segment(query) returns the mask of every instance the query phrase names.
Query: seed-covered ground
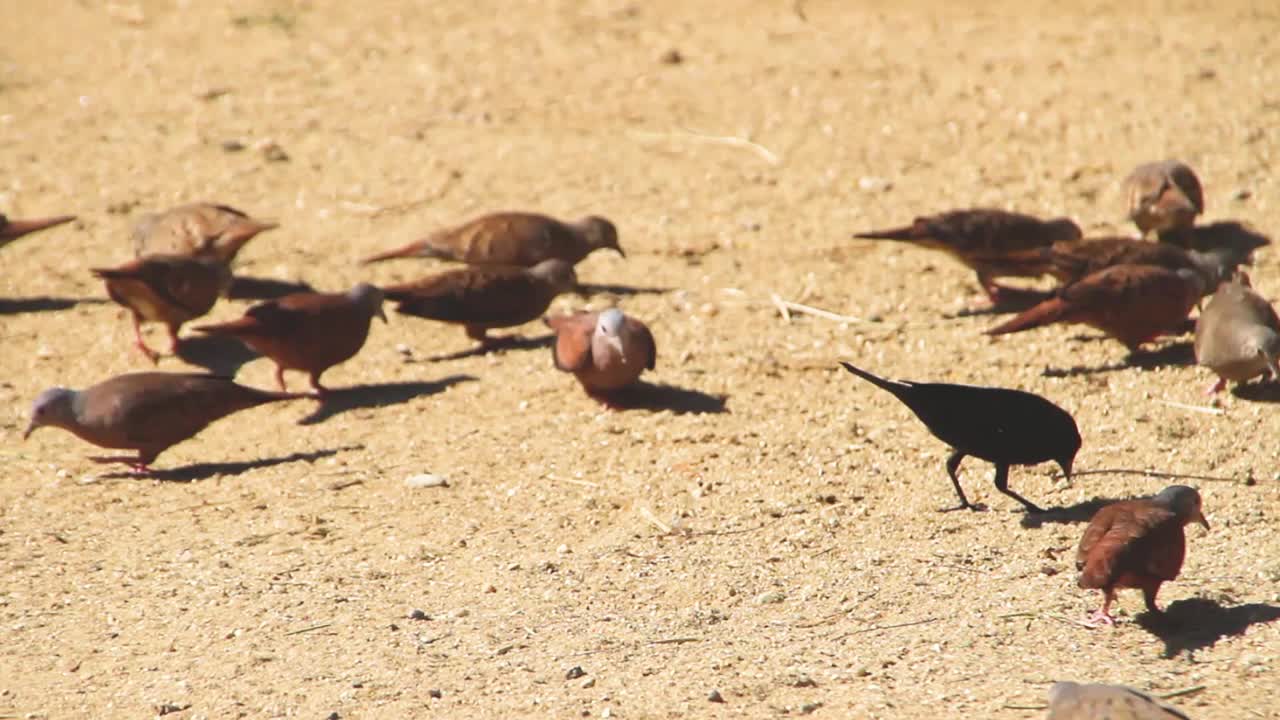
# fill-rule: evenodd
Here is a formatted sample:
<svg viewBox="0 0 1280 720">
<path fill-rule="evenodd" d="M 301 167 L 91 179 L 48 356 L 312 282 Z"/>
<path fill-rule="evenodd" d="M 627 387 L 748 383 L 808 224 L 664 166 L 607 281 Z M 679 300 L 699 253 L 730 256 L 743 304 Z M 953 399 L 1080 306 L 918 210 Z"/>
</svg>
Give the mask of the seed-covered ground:
<svg viewBox="0 0 1280 720">
<path fill-rule="evenodd" d="M 1127 231 L 1118 181 L 1139 161 L 1181 157 L 1205 180 L 1207 220 L 1241 219 L 1268 233 L 1280 226 L 1274 166 L 1280 146 L 1280 14 L 1272 2 L 1059 3 L 590 0 L 423 3 L 304 1 L 41 3 L 5 0 L 0 63 L 0 210 L 18 218 L 74 212 L 80 220 L 0 249 L 3 433 L 0 491 L 0 715 L 22 718 L 764 717 L 1036 719 L 1053 680 L 1120 682 L 1164 696 L 1198 719 L 1273 717 L 1280 688 L 1280 493 L 1274 387 L 1205 398 L 1212 374 L 1189 364 L 1189 337 L 1170 339 L 1153 360 L 1129 364 L 1124 347 L 1082 327 L 1055 327 L 992 340 L 981 334 L 1004 316 L 975 313 L 973 273 L 930 250 L 850 239 L 852 233 L 955 207 L 992 206 L 1075 218 L 1091 234 Z M 619 305 L 651 326 L 660 343 L 646 408 L 607 412 L 553 366 L 540 323 L 519 329 L 531 342 L 498 354 L 474 355 L 461 329 L 392 314 L 357 358 L 325 376 L 334 387 L 360 386 L 321 408 L 306 400 L 246 411 L 160 456 L 157 480 L 120 476 L 85 459 L 96 449 L 51 428 L 20 442 L 31 400 L 48 385 L 80 387 L 148 364 L 132 347 L 128 321 L 87 270 L 128 259 L 130 227 L 145 212 L 192 200 L 217 200 L 282 223 L 241 252 L 238 273 L 333 288 L 417 278 L 443 266 L 427 259 L 360 267 L 356 259 L 492 209 L 533 209 L 564 217 L 603 214 L 617 223 L 627 258 L 598 252 L 577 267 L 593 294 L 561 296 L 553 310 Z M 987 512 L 936 513 L 955 499 L 942 465 L 949 452 L 891 397 L 838 368 L 842 358 L 891 376 L 1018 387 L 1045 395 L 1075 413 L 1085 441 L 1069 484 L 1049 465 L 1013 470 L 1012 487 L 1058 512 L 1036 521 L 992 488 L 989 464 L 967 460 L 962 481 Z M 1147 495 L 1174 481 L 1121 469 L 1195 475 L 1213 531 L 1191 527 L 1183 576 L 1163 590 L 1173 629 L 1142 623 L 1140 594 L 1123 593 L 1114 630 L 1080 625 L 1101 598 L 1074 586 L 1074 549 L 1095 500 Z M 1269 298 L 1280 294 L 1280 249 L 1259 252 L 1253 284 Z M 270 388 L 273 366 L 260 358 L 238 368 L 240 382 Z M 215 370 L 245 360 L 196 343 Z M 773 297 L 835 314 L 780 313 Z M 225 300 L 210 317 L 234 319 L 248 304 Z M 448 486 L 410 487 L 405 479 L 428 472 Z"/>
</svg>

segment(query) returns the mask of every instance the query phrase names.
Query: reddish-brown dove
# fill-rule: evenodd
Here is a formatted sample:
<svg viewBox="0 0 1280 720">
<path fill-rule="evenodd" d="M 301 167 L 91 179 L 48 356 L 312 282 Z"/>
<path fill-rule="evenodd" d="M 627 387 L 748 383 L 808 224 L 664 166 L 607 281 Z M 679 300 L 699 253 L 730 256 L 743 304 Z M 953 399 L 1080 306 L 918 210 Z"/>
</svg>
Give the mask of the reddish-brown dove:
<svg viewBox="0 0 1280 720">
<path fill-rule="evenodd" d="M 1078 240 L 1083 235 L 1076 223 L 1066 218 L 1044 220 L 1028 215 L 995 209 L 967 209 L 916 218 L 911 225 L 895 228 L 858 233 L 853 236 L 857 238 L 903 241 L 948 253 L 976 272 L 979 283 L 993 302 L 998 302 L 1001 288 L 994 280 L 999 277 L 1038 277 L 1045 270 L 1029 269 L 1020 264 L 1007 262 L 1012 253 L 1051 246 L 1055 242 Z"/>
<path fill-rule="evenodd" d="M 12 219 L 0 213 L 0 248 L 25 235 L 75 220 L 77 216 L 71 215 L 34 219 Z"/>
<path fill-rule="evenodd" d="M 551 259 L 560 259 L 573 266 L 597 249 L 611 249 L 626 257 L 619 245 L 616 227 L 609 221 L 595 215 L 573 222 L 565 222 L 541 214 L 517 212 L 503 212 L 480 216 L 461 225 L 440 230 L 405 246 L 366 258 L 362 262 L 366 264 L 395 258 L 428 257 L 461 262 L 474 265 L 510 265 L 530 267 Z"/>
<path fill-rule="evenodd" d="M 1270 303 L 1252 289 L 1247 274 L 1239 273 L 1233 280 L 1220 285 L 1198 318 L 1195 331 L 1195 353 L 1198 364 L 1211 368 L 1220 378 L 1209 390 L 1210 395 L 1223 389 L 1228 381 L 1242 382 L 1269 372 L 1273 380 L 1280 380 L 1280 366 L 1276 363 L 1280 355 L 1280 319 Z"/>
<path fill-rule="evenodd" d="M 1100 330 L 1136 353 L 1142 344 L 1179 327 L 1202 296 L 1203 278 L 1187 269 L 1173 271 L 1157 266 L 1117 265 L 1089 275 L 1078 282 L 1060 289 L 1051 297 L 987 332 L 990 336 L 1015 333 L 1055 323 L 1081 323 Z"/>
<path fill-rule="evenodd" d="M 135 227 L 133 237 L 135 255 L 139 257 L 149 254 L 172 254 L 216 258 L 228 265 L 249 241 L 261 233 L 278 227 L 277 223 L 257 220 L 230 206 L 208 203 L 194 203 L 174 207 L 165 211 L 144 216 Z"/>
<path fill-rule="evenodd" d="M 1094 619 L 1110 626 L 1115 622 L 1109 610 L 1119 588 L 1142 589 L 1146 607 L 1152 613 L 1163 614 L 1156 604 L 1156 597 L 1161 585 L 1177 578 L 1185 558 L 1186 544 L 1184 526 L 1192 522 L 1200 522 L 1208 531 L 1209 525 L 1202 511 L 1200 494 L 1192 487 L 1178 485 L 1166 488 L 1154 497 L 1117 502 L 1101 508 L 1089 522 L 1078 547 L 1076 565 L 1081 572 L 1077 584 L 1084 589 L 1100 589 L 1104 594 L 1104 604 Z"/>
<path fill-rule="evenodd" d="M 556 332 L 556 341 L 553 347 L 554 364 L 560 370 L 573 373 L 589 395 L 607 402 L 609 392 L 623 388 L 636 382 L 645 369 L 653 370 L 656 364 L 656 347 L 653 336 L 645 324 L 625 314 L 616 307 L 597 313 L 584 312 L 545 318 L 545 323 Z"/>
<path fill-rule="evenodd" d="M 182 324 L 207 313 L 230 284 L 231 274 L 226 264 L 220 259 L 169 255 L 152 255 L 128 262 L 116 268 L 92 269 L 94 275 L 104 280 L 109 298 L 131 311 L 138 348 L 153 362 L 158 361 L 158 354 L 146 345 L 140 325 L 151 322 L 164 323 L 171 339 L 171 351 L 176 352 L 179 343 L 178 332 Z"/>
<path fill-rule="evenodd" d="M 99 447 L 136 451 L 136 456 L 92 457 L 93 461 L 103 463 L 124 463 L 141 472 L 150 472 L 149 466 L 164 450 L 195 435 L 213 422 L 234 412 L 267 403 L 304 397 L 308 395 L 264 391 L 240 385 L 225 377 L 201 374 L 145 372 L 117 376 L 83 390 L 56 387 L 44 391 L 35 400 L 24 440 L 40 426 L 60 427 Z"/>
<path fill-rule="evenodd" d="M 417 281 L 384 287 L 385 297 L 398 303 L 397 313 L 463 325 L 469 338 L 488 344 L 493 340 L 486 335 L 489 329 L 517 326 L 539 318 L 547 309 L 556 296 L 573 288 L 577 281 L 572 265 L 564 260 L 553 259 L 544 261 L 530 268 L 515 266 L 469 266 L 436 274 Z"/>
<path fill-rule="evenodd" d="M 1134 169 L 1124 181 L 1123 187 L 1127 202 L 1129 217 L 1144 235 L 1151 232 L 1158 233 L 1173 229 L 1191 227 L 1195 222 L 1196 217 L 1204 211 L 1203 193 L 1200 181 L 1192 169 L 1184 163 L 1176 160 L 1168 160 L 1143 164 Z"/>
<path fill-rule="evenodd" d="M 234 337 L 276 363 L 276 378 L 281 390 L 286 390 L 284 370 L 298 370 L 309 374 L 311 386 L 319 396 L 329 391 L 319 381 L 324 371 L 353 357 L 365 344 L 373 317 L 386 318 L 382 310 L 383 292 L 372 285 L 361 283 L 344 293 L 298 293 L 254 305 L 239 319 L 226 323 L 197 326 L 195 330 L 202 333 Z"/>
<path fill-rule="evenodd" d="M 1101 684 L 1080 684 L 1073 682 L 1057 682 L 1050 689 L 1048 695 L 1049 708 L 1046 720 L 1189 720 L 1188 716 L 1178 710 L 1168 706 L 1145 694 L 1126 686 Z"/>
</svg>

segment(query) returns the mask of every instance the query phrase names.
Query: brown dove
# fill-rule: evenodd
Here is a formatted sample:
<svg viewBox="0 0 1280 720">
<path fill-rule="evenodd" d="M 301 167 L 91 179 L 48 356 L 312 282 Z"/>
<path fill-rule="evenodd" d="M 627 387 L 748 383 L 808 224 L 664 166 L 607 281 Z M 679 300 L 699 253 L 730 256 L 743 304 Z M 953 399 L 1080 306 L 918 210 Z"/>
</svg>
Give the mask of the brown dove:
<svg viewBox="0 0 1280 720">
<path fill-rule="evenodd" d="M 1127 200 L 1129 217 L 1144 235 L 1151 232 L 1160 233 L 1169 230 L 1194 226 L 1196 217 L 1204 212 L 1203 192 L 1199 179 L 1191 168 L 1183 162 L 1170 160 L 1143 164 L 1134 169 L 1124 181 L 1123 188 Z"/>
<path fill-rule="evenodd" d="M 565 260 L 553 259 L 544 261 L 530 268 L 515 266 L 469 266 L 440 273 L 412 282 L 384 287 L 385 297 L 398 303 L 397 313 L 463 325 L 468 336 L 488 346 L 494 340 L 486 335 L 489 329 L 516 326 L 539 318 L 547 309 L 556 296 L 573 288 L 577 281 L 572 265 Z"/>
<path fill-rule="evenodd" d="M 553 347 L 553 357 L 556 368 L 574 374 L 589 395 L 606 402 L 610 391 L 618 390 L 635 382 L 646 369 L 654 369 L 656 362 L 656 348 L 653 336 L 645 324 L 625 314 L 616 307 L 599 313 L 584 312 L 545 318 L 545 323 L 556 332 L 556 341 Z"/>
<path fill-rule="evenodd" d="M 169 255 L 152 255 L 128 262 L 116 268 L 92 269 L 93 274 L 104 280 L 109 297 L 131 311 L 138 348 L 153 362 L 157 362 L 159 355 L 147 346 L 141 332 L 141 325 L 150 322 L 165 323 L 171 340 L 171 351 L 176 352 L 179 343 L 178 332 L 182 324 L 207 313 L 230 284 L 231 274 L 225 263 L 218 259 Z"/>
<path fill-rule="evenodd" d="M 59 427 L 98 447 L 136 451 L 136 456 L 92 457 L 93 461 L 103 463 L 125 463 L 140 472 L 150 472 L 149 466 L 164 450 L 195 435 L 216 420 L 235 412 L 263 404 L 309 396 L 301 394 L 269 392 L 240 385 L 225 377 L 202 374 L 145 372 L 120 375 L 82 390 L 57 387 L 45 390 L 35 400 L 24 439 L 41 426 Z"/>
<path fill-rule="evenodd" d="M 73 215 L 34 219 L 11 219 L 0 213 L 0 248 L 27 234 L 35 232 L 69 222 L 77 218 Z"/>
<path fill-rule="evenodd" d="M 902 241 L 946 252 L 976 272 L 980 285 L 994 303 L 998 303 L 1002 288 L 995 282 L 996 278 L 1009 276 L 1036 277 L 1045 272 L 1006 261 L 1010 254 L 1049 246 L 1056 242 L 1079 240 L 1083 235 L 1076 223 L 1066 218 L 1043 220 L 1032 216 L 995 209 L 965 209 L 916 218 L 911 225 L 895 228 L 858 233 L 853 236 L 858 238 Z"/>
<path fill-rule="evenodd" d="M 1280 319 L 1270 303 L 1252 289 L 1247 274 L 1239 273 L 1236 278 L 1220 286 L 1199 316 L 1195 331 L 1195 351 L 1197 362 L 1213 370 L 1220 378 L 1208 391 L 1211 395 L 1223 389 L 1228 381 L 1243 382 L 1269 371 L 1273 380 L 1280 380 L 1280 367 L 1276 364 L 1280 353 Z"/>
<path fill-rule="evenodd" d="M 530 267 L 549 259 L 560 259 L 574 266 L 596 249 L 611 249 L 626 257 L 619 244 L 616 227 L 603 217 L 591 216 L 572 222 L 565 222 L 541 214 L 518 212 L 501 212 L 481 216 L 460 225 L 436 231 L 424 238 L 399 248 L 371 256 L 361 261 L 366 264 L 394 258 L 429 257 L 478 265 L 510 265 Z"/>
<path fill-rule="evenodd" d="M 1197 521 L 1208 530 L 1210 526 L 1202 511 L 1202 502 L 1199 493 L 1191 487 L 1178 485 L 1165 488 L 1155 497 L 1117 502 L 1101 508 L 1090 521 L 1078 546 L 1076 565 L 1081 572 L 1078 581 L 1079 588 L 1103 590 L 1105 603 L 1093 619 L 1109 625 L 1116 623 L 1109 610 L 1119 588 L 1135 588 L 1143 591 L 1146 608 L 1153 614 L 1162 615 L 1155 602 L 1161 584 L 1177 577 L 1184 561 L 1186 548 L 1184 525 Z"/>
<path fill-rule="evenodd" d="M 239 319 L 226 323 L 197 326 L 195 330 L 206 334 L 231 336 L 276 362 L 276 378 L 281 390 L 286 390 L 284 370 L 299 370 L 309 374 L 311 386 L 319 396 L 329 391 L 320 382 L 321 375 L 328 369 L 353 357 L 365 344 L 374 315 L 386 321 L 382 308 L 383 292 L 372 285 L 361 283 L 344 293 L 323 294 L 310 292 L 298 293 L 254 305 Z"/>
<path fill-rule="evenodd" d="M 132 237 L 135 255 L 139 257 L 149 254 L 169 254 L 212 257 L 229 264 L 249 241 L 261 233 L 278 227 L 277 223 L 257 220 L 230 206 L 208 203 L 194 203 L 174 207 L 165 211 L 144 216 L 136 225 Z"/>
<path fill-rule="evenodd" d="M 1047 720 L 1190 720 L 1188 716 L 1178 710 L 1163 704 L 1143 693 L 1125 686 L 1102 684 L 1080 684 L 1073 682 L 1057 682 L 1050 689 L 1048 695 L 1049 706 Z"/>
<path fill-rule="evenodd" d="M 1010 262 L 1026 264 L 1029 275 L 1036 271 L 1052 275 L 1064 286 L 1072 284 L 1095 272 L 1117 265 L 1125 264 L 1158 266 L 1174 271 L 1185 269 L 1193 271 L 1202 277 L 1207 292 L 1211 292 L 1221 280 L 1231 275 L 1239 265 L 1248 263 L 1250 251 L 1228 247 L 1219 247 L 1200 252 L 1168 243 L 1155 243 L 1130 237 L 1101 237 L 1056 243 L 1049 247 L 1020 252 L 1010 256 Z"/>
<path fill-rule="evenodd" d="M 1096 328 L 1122 343 L 1134 353 L 1142 344 L 1179 327 L 1202 296 L 1203 280 L 1198 274 L 1186 269 L 1172 271 L 1161 267 L 1125 264 L 1103 269 L 1055 292 L 1054 296 L 1017 315 L 1008 321 L 986 332 L 990 335 L 1015 333 L 1055 323 L 1080 323 Z"/>
</svg>

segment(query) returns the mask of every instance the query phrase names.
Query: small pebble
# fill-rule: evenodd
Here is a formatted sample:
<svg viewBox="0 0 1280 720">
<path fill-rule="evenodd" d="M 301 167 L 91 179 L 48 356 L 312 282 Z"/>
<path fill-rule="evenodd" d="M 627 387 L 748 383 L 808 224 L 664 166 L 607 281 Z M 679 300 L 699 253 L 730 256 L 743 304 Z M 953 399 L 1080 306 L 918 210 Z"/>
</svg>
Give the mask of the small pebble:
<svg viewBox="0 0 1280 720">
<path fill-rule="evenodd" d="M 335 711 L 329 714 L 326 718 L 326 720 L 340 720 L 341 717 L 339 713 Z"/>
<path fill-rule="evenodd" d="M 224 152 L 231 153 L 239 152 L 245 150 L 246 146 L 242 141 L 234 139 L 226 140 L 221 143 L 221 148 Z"/>
<path fill-rule="evenodd" d="M 567 671 L 565 676 L 566 680 L 574 680 L 585 676 L 586 672 L 579 666 L 573 666 Z"/>
<path fill-rule="evenodd" d="M 425 612 L 420 609 L 415 608 L 408 615 L 409 619 L 414 620 L 430 620 L 431 618 Z"/>
<path fill-rule="evenodd" d="M 707 698 L 709 702 L 718 703 L 725 703 L 726 701 L 718 690 L 713 690 L 709 693 Z"/>
<path fill-rule="evenodd" d="M 585 689 L 591 688 L 595 686 L 595 677 L 588 677 L 583 680 L 580 686 Z"/>
<path fill-rule="evenodd" d="M 663 53 L 660 57 L 660 61 L 664 64 L 674 65 L 681 64 L 684 60 L 682 53 L 677 49 L 672 48 Z"/>
<path fill-rule="evenodd" d="M 758 595 L 754 598 L 754 602 L 759 605 L 768 604 L 774 604 L 782 602 L 786 597 L 786 593 L 778 590 L 767 591 Z"/>
<path fill-rule="evenodd" d="M 405 482 L 409 487 L 414 488 L 449 487 L 449 483 L 445 477 L 433 474 L 425 473 L 407 477 Z"/>
<path fill-rule="evenodd" d="M 442 691 L 439 689 L 434 689 L 429 690 L 429 696 L 432 698 L 438 699 L 442 697 Z"/>
</svg>

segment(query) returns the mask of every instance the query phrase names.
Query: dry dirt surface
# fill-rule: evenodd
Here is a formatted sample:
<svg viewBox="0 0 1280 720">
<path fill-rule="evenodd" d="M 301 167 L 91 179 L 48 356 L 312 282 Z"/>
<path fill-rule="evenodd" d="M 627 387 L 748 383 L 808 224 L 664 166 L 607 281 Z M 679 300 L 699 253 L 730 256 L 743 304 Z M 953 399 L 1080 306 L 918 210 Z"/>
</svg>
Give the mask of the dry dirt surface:
<svg viewBox="0 0 1280 720">
<path fill-rule="evenodd" d="M 1274 164 L 1280 148 L 1280 9 L 1273 2 L 925 2 L 574 0 L 383 2 L 3 1 L 0 55 L 0 209 L 16 217 L 76 212 L 80 221 L 4 247 L 0 539 L 0 716 L 19 718 L 399 718 L 618 717 L 1038 718 L 1053 680 L 1120 682 L 1164 696 L 1198 719 L 1280 717 L 1280 513 L 1274 389 L 1205 399 L 1210 373 L 1187 363 L 1188 337 L 1171 339 L 1152 360 L 1128 364 L 1123 347 L 1081 327 L 1057 327 L 991 340 L 980 334 L 1001 316 L 965 313 L 977 290 L 971 271 L 929 250 L 849 239 L 849 234 L 949 208 L 985 205 L 1077 218 L 1090 234 L 1125 230 L 1118 180 L 1137 162 L 1174 156 L 1190 162 L 1206 183 L 1207 219 L 1241 218 L 1267 233 L 1280 227 Z M 479 356 L 458 328 L 401 316 L 376 326 L 362 354 L 325 377 L 333 387 L 359 386 L 323 407 L 300 401 L 247 411 L 160 456 L 155 480 L 121 476 L 85 460 L 96 449 L 51 428 L 20 442 L 31 400 L 48 385 L 80 387 L 145 366 L 122 314 L 86 270 L 130 257 L 129 229 L 143 212 L 209 198 L 282 223 L 240 254 L 238 273 L 333 288 L 414 278 L 442 267 L 425 259 L 361 268 L 356 259 L 490 209 L 535 209 L 570 218 L 596 212 L 616 221 L 627 258 L 600 252 L 578 266 L 594 293 L 559 298 L 555 310 L 617 303 L 652 326 L 660 344 L 649 407 L 610 413 L 585 396 L 540 342 Z M 1037 522 L 992 488 L 989 464 L 968 460 L 962 480 L 986 512 L 936 513 L 955 500 L 942 465 L 948 452 L 896 400 L 837 368 L 843 358 L 891 376 L 1017 387 L 1046 395 L 1075 413 L 1085 439 L 1076 470 L 1135 469 L 1197 476 L 1213 531 L 1191 528 L 1183 576 L 1163 590 L 1173 629 L 1144 623 L 1139 593 L 1122 593 L 1116 629 L 1082 627 L 1100 595 L 1075 587 L 1073 553 L 1093 500 L 1148 495 L 1173 481 L 1144 474 L 1089 473 L 1065 483 L 1052 465 L 1014 469 L 1012 487 L 1059 512 Z M 1260 251 L 1253 282 L 1265 295 L 1280 295 L 1280 249 Z M 240 382 L 270 388 L 272 364 L 256 358 L 238 370 Z M 781 317 L 773 294 L 839 315 Z M 410 487 L 405 479 L 425 472 L 448 478 L 447 487 Z M 208 366 L 228 370 L 247 358 L 205 352 Z M 224 301 L 211 318 L 236 318 L 247 303 Z"/>
</svg>

